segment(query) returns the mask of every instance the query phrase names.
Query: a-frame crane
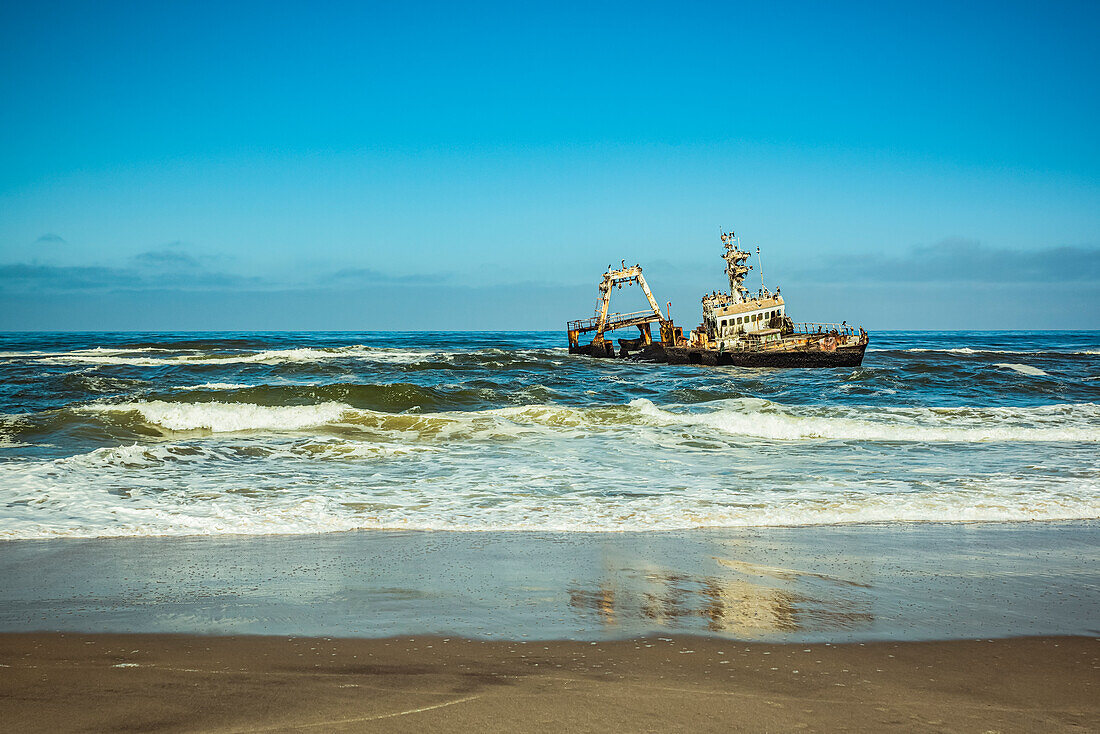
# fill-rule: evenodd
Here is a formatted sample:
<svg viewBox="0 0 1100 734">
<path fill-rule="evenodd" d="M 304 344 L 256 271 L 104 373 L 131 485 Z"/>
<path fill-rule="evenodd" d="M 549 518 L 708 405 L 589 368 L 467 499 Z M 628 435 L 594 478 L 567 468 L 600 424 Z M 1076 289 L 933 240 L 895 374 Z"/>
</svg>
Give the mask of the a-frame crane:
<svg viewBox="0 0 1100 734">
<path fill-rule="evenodd" d="M 604 334 L 623 328 L 638 327 L 640 334 L 638 340 L 621 340 L 624 350 L 631 346 L 638 348 L 652 344 L 650 325 L 655 322 L 659 324 L 662 343 L 673 343 L 677 335 L 670 316 L 662 315 L 660 308 L 646 282 L 640 265 L 626 266 L 624 260 L 621 268 L 616 270 L 608 268 L 599 285 L 599 294 L 595 315 L 591 318 L 567 322 L 567 329 L 570 352 L 586 354 L 593 356 L 614 356 L 614 347 Z M 651 309 L 625 314 L 609 313 L 611 293 L 614 288 L 634 284 L 640 285 Z M 579 345 L 579 334 L 595 331 L 591 344 L 583 346 Z"/>
</svg>

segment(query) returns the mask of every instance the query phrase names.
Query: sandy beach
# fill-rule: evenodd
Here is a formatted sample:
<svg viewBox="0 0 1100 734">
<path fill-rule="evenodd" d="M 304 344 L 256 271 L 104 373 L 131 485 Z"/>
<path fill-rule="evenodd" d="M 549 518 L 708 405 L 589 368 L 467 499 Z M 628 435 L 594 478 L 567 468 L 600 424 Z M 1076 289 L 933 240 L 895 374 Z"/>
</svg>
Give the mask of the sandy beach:
<svg viewBox="0 0 1100 734">
<path fill-rule="evenodd" d="M 15 541 L 4 544 L 0 567 L 0 718 L 16 731 L 515 731 L 523 729 L 585 731 L 1091 731 L 1100 723 L 1094 524 L 752 529 L 660 534 L 347 533 L 306 536 Z"/>
<path fill-rule="evenodd" d="M 683 635 L 612 641 L 492 641 L 434 637 L 362 639 L 148 635 L 7 634 L 0 636 L 0 717 L 10 731 L 207 731 L 211 732 L 314 731 L 746 731 L 867 731 L 1080 732 L 1094 730 L 1100 719 L 1100 641 L 1094 638 L 1058 637 L 943 642 L 787 645 L 753 644 Z"/>
</svg>

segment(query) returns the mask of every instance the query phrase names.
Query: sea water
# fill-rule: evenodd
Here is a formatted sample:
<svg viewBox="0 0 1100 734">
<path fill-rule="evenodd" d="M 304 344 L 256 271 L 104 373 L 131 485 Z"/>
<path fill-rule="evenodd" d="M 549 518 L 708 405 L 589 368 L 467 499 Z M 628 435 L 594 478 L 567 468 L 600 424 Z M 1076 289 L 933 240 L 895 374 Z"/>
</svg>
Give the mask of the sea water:
<svg viewBox="0 0 1100 734">
<path fill-rule="evenodd" d="M 317 533 L 361 529 L 527 530 L 573 532 L 889 523 L 1080 521 L 1100 518 L 1100 332 L 874 332 L 862 367 L 838 369 L 755 369 L 663 365 L 569 356 L 559 332 L 245 333 L 29 333 L 0 335 L 0 538 Z"/>
</svg>

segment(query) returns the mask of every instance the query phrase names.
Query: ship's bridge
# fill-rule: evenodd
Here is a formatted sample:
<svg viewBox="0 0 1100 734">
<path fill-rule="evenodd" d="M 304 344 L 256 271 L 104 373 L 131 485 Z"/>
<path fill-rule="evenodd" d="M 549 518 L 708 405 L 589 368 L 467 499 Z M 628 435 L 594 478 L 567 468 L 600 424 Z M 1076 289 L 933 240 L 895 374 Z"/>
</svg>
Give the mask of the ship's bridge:
<svg viewBox="0 0 1100 734">
<path fill-rule="evenodd" d="M 736 302 L 728 300 L 720 304 L 706 304 L 708 321 L 717 334 L 752 333 L 767 329 L 774 319 L 785 317 L 785 306 L 782 296 L 776 295 Z"/>
</svg>

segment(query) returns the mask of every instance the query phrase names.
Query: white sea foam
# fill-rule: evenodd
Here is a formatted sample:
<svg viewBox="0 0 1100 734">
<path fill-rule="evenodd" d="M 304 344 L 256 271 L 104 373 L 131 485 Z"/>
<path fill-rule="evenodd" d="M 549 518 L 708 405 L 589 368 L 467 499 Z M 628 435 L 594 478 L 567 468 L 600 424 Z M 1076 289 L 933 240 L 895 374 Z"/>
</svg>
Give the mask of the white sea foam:
<svg viewBox="0 0 1100 734">
<path fill-rule="evenodd" d="M 997 441 L 1042 442 L 1059 441 L 1100 442 L 1100 406 L 1089 404 L 1044 406 L 1031 408 L 877 408 L 849 406 L 820 408 L 785 406 L 754 399 L 727 401 L 719 409 L 702 412 L 662 408 L 645 399 L 636 399 L 630 403 L 648 417 L 667 424 L 700 426 L 738 435 L 785 441 L 814 439 L 907 442 L 992 442 Z"/>
<path fill-rule="evenodd" d="M 245 389 L 255 387 L 255 385 L 240 383 L 207 382 L 202 384 L 189 386 L 185 385 L 179 386 L 175 386 L 171 389 L 182 391 L 207 390 L 232 390 Z"/>
<path fill-rule="evenodd" d="M 1048 373 L 1038 368 L 1029 365 L 1016 363 L 996 363 L 994 366 L 1013 370 L 1022 374 L 1032 376 L 1048 376 Z"/>
<path fill-rule="evenodd" d="M 93 357 L 104 357 L 111 354 L 138 354 L 150 352 L 171 352 L 172 350 L 155 347 L 122 347 L 118 348 L 104 347 L 91 347 L 87 349 L 77 349 L 62 351 L 54 351 L 40 350 L 25 352 L 0 352 L 0 358 L 28 358 L 35 359 L 43 357 L 59 358 L 66 357 L 78 358 Z"/>
<path fill-rule="evenodd" d="M 483 465 L 480 484 L 468 485 L 468 466 L 449 481 L 357 482 L 345 475 L 343 481 L 306 482 L 307 491 L 294 491 L 295 484 L 313 475 L 283 476 L 277 486 L 264 486 L 257 476 L 224 473 L 224 467 L 209 458 L 214 475 L 202 481 L 192 469 L 174 473 L 171 467 L 134 464 L 100 466 L 73 461 L 13 471 L 2 464 L 0 538 L 21 538 L 220 534 L 287 534 L 372 529 L 560 531 L 565 532 L 667 530 L 694 528 L 900 522 L 1002 522 L 1100 519 L 1100 499 L 1095 480 L 1027 482 L 1003 476 L 976 478 L 962 487 L 958 482 L 925 480 L 884 490 L 872 486 L 801 486 L 790 492 L 759 491 L 749 494 L 716 478 L 686 487 L 652 476 L 660 491 L 637 497 L 619 497 L 590 492 L 531 493 L 520 486 L 531 473 L 529 468 L 510 471 Z"/>
<path fill-rule="evenodd" d="M 1095 355 L 1100 354 L 1100 349 L 1089 349 L 1078 351 L 1048 350 L 1018 350 L 996 349 L 976 349 L 968 347 L 950 348 L 918 348 L 894 349 L 879 347 L 867 348 L 867 352 L 889 352 L 900 351 L 912 353 L 923 353 L 930 352 L 937 353 L 970 355 L 983 354 L 1005 354 L 1062 356 L 1071 355 Z"/>
<path fill-rule="evenodd" d="M 217 433 L 252 431 L 297 431 L 332 426 L 417 434 L 423 437 L 488 440 L 518 436 L 531 431 L 580 433 L 643 425 L 691 428 L 705 436 L 706 431 L 783 441 L 838 440 L 904 442 L 1100 442 L 1100 407 L 1093 403 L 1011 408 L 876 408 L 864 406 L 789 406 L 757 399 L 738 399 L 691 406 L 658 406 L 646 399 L 637 399 L 625 406 L 582 408 L 559 405 L 530 405 L 479 411 L 398 414 L 360 409 L 338 402 L 293 406 L 265 406 L 246 403 L 182 403 L 159 401 L 88 405 L 79 410 L 95 413 L 138 413 L 144 422 L 172 431 L 208 430 Z"/>
<path fill-rule="evenodd" d="M 74 363 L 145 366 L 168 366 L 248 364 L 311 363 L 339 359 L 357 359 L 375 362 L 413 363 L 434 359 L 447 360 L 457 353 L 423 349 L 401 349 L 379 348 L 354 345 L 345 347 L 325 348 L 299 348 L 266 350 L 251 354 L 231 353 L 213 354 L 205 352 L 197 352 L 159 357 L 137 356 L 121 353 L 96 353 L 72 352 L 39 356 L 42 362 L 63 364 Z"/>
<path fill-rule="evenodd" d="M 16 416 L 0 414 L 0 448 L 16 448 L 28 446 L 28 444 L 14 439 L 13 435 L 18 432 L 21 423 L 20 419 Z"/>
<path fill-rule="evenodd" d="M 215 433 L 265 430 L 274 431 L 292 431 L 316 427 L 337 422 L 351 407 L 334 402 L 311 405 L 291 406 L 265 406 L 243 403 L 183 403 L 159 401 L 115 404 L 97 404 L 83 407 L 83 411 L 103 413 L 139 413 L 144 421 L 173 431 L 208 430 Z"/>
<path fill-rule="evenodd" d="M 121 350 L 99 349 L 52 352 L 0 353 L 0 356 L 29 357 L 51 364 L 82 364 L 148 366 L 198 366 L 248 364 L 313 363 L 335 360 L 350 359 L 377 363 L 414 364 L 425 362 L 450 362 L 457 358 L 474 355 L 483 360 L 496 356 L 505 359 L 520 358 L 545 359 L 547 353 L 560 354 L 565 349 L 531 349 L 509 350 L 486 348 L 475 350 L 448 350 L 417 348 L 391 348 L 351 345 L 340 347 L 271 349 L 253 353 L 226 352 L 219 353 L 191 350 L 179 350 L 185 353 L 171 354 L 172 350 L 156 349 L 135 349 Z M 170 352 L 162 356 L 148 356 L 143 352 Z"/>
<path fill-rule="evenodd" d="M 56 460 L 52 464 L 59 469 L 84 468 L 88 469 L 131 468 L 145 468 L 163 465 L 205 464 L 257 459 L 353 460 L 408 456 L 439 451 L 437 447 L 358 441 L 330 438 L 317 438 L 270 444 L 228 444 L 213 446 L 198 444 L 162 444 L 144 445 L 136 444 L 96 449 L 88 453 Z"/>
</svg>

